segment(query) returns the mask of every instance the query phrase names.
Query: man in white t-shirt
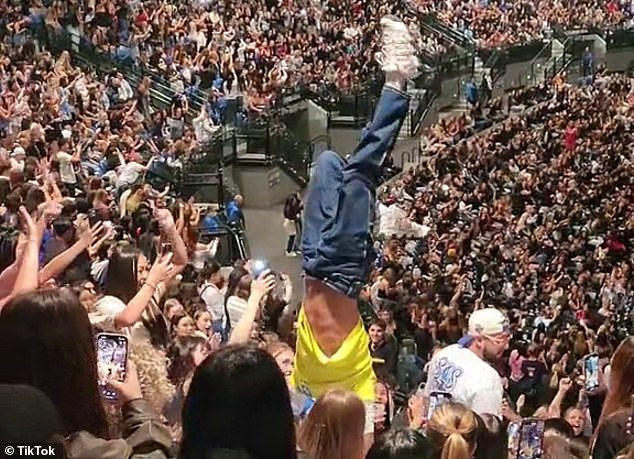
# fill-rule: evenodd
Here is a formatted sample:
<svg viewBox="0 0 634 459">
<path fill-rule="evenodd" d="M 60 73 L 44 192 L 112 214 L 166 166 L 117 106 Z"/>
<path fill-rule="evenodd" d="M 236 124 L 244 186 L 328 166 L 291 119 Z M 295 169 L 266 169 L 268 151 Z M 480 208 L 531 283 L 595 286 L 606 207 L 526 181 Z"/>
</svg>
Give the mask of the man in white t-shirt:
<svg viewBox="0 0 634 459">
<path fill-rule="evenodd" d="M 468 334 L 457 343 L 446 347 L 435 355 L 430 365 L 424 394 L 428 396 L 433 392 L 445 392 L 451 394 L 453 401 L 460 403 L 479 414 L 489 413 L 502 418 L 503 383 L 499 373 L 486 361 L 493 362 L 500 359 L 509 342 L 510 326 L 507 317 L 497 309 L 488 308 L 475 311 L 469 319 Z"/>
<path fill-rule="evenodd" d="M 135 161 L 130 161 L 120 168 L 118 178 L 117 184 L 117 188 L 129 187 L 136 183 L 140 179 L 142 175 L 147 169 L 147 167 Z"/>
<path fill-rule="evenodd" d="M 79 150 L 72 154 L 66 152 L 66 149 L 71 146 L 69 141 L 71 134 L 66 128 L 62 133 L 62 139 L 58 139 L 59 152 L 56 154 L 56 158 L 59 163 L 59 169 L 61 181 L 65 186 L 68 194 L 71 198 L 75 196 L 75 189 L 77 184 L 77 180 L 73 163 L 80 161 Z"/>
</svg>

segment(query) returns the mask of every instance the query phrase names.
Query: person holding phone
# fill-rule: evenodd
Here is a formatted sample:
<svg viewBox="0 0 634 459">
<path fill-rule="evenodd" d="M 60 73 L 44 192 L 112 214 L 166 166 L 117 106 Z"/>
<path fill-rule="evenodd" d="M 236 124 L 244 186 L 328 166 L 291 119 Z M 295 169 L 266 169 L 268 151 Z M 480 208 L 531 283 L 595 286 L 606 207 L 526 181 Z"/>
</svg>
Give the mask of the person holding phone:
<svg viewBox="0 0 634 459">
<path fill-rule="evenodd" d="M 58 432 L 64 436 L 67 449 L 72 457 L 85 458 L 111 457 L 128 458 L 142 452 L 162 459 L 171 446 L 170 432 L 143 397 L 136 368 L 130 360 L 125 362 L 125 378 L 112 374 L 104 380 L 100 389 L 98 367 L 99 353 L 87 313 L 75 294 L 68 289 L 61 289 L 33 292 L 17 296 L 7 304 L 0 315 L 0 360 L 4 368 L 0 375 L 0 384 L 21 384 L 35 387 L 47 395 L 58 411 L 63 423 L 63 432 Z M 122 438 L 110 440 L 109 423 L 104 409 L 103 388 L 114 396 L 110 399 L 121 406 L 123 425 Z M 116 360 L 121 361 L 119 352 Z"/>
<path fill-rule="evenodd" d="M 409 97 L 403 91 L 405 82 L 417 72 L 419 63 L 416 57 L 412 38 L 406 25 L 393 17 L 382 17 L 381 24 L 383 35 L 383 49 L 381 63 L 387 78 L 372 121 L 364 131 L 356 150 L 347 161 L 331 150 L 320 154 L 306 194 L 302 240 L 302 267 L 305 274 L 305 295 L 302 308 L 298 315 L 296 357 L 292 377 L 293 387 L 316 398 L 334 385 L 353 391 L 361 398 L 366 408 L 366 421 L 365 432 L 370 438 L 373 431 L 373 404 L 375 400 L 375 379 L 368 339 L 357 306 L 358 299 L 364 285 L 368 283 L 373 259 L 372 235 L 376 194 L 382 175 L 382 166 L 389 153 L 408 111 Z"/>
</svg>

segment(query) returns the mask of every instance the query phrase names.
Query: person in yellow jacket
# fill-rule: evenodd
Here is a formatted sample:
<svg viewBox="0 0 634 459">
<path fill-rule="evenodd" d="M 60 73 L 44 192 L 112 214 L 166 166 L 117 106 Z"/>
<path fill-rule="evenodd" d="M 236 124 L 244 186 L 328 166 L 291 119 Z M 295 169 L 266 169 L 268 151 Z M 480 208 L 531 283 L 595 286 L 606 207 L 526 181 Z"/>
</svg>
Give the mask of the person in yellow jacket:
<svg viewBox="0 0 634 459">
<path fill-rule="evenodd" d="M 382 165 L 390 151 L 408 111 L 409 97 L 403 90 L 405 82 L 415 74 L 419 65 L 407 26 L 396 18 L 388 16 L 381 20 L 383 39 L 382 55 L 377 57 L 385 73 L 386 79 L 373 119 L 363 132 L 358 146 L 347 161 L 333 151 L 325 151 L 318 157 L 314 173 L 309 183 L 305 202 L 304 229 L 302 236 L 302 266 L 305 278 L 305 295 L 298 319 L 298 334 L 294 368 L 291 378 L 292 385 L 299 391 L 316 398 L 327 389 L 337 387 L 353 390 L 366 404 L 366 433 L 372 433 L 374 420 L 372 409 L 375 398 L 375 376 L 373 372 L 368 338 L 357 308 L 358 294 L 368 281 L 373 258 L 372 235 L 375 213 L 376 191 L 382 177 Z"/>
</svg>

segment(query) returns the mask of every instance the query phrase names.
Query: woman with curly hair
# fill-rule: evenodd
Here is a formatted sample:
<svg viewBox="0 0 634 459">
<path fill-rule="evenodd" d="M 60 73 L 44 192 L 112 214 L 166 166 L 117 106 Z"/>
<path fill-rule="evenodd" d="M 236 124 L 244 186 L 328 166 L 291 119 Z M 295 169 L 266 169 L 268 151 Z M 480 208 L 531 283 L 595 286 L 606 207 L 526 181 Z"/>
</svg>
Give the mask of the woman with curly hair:
<svg viewBox="0 0 634 459">
<path fill-rule="evenodd" d="M 167 350 L 167 357 L 170 363 L 167 369 L 167 375 L 171 384 L 176 388 L 172 398 L 165 407 L 164 414 L 169 424 L 173 426 L 180 425 L 182 409 L 196 367 L 202 363 L 209 353 L 209 348 L 207 340 L 200 336 L 185 336 L 176 338 L 169 346 Z"/>
<path fill-rule="evenodd" d="M 148 341 L 140 341 L 132 340 L 129 345 L 129 359 L 135 363 L 144 397 L 158 413 L 162 412 L 167 403 L 172 399 L 176 391 L 174 386 L 168 377 L 168 370 L 164 354 L 155 347 Z"/>
</svg>

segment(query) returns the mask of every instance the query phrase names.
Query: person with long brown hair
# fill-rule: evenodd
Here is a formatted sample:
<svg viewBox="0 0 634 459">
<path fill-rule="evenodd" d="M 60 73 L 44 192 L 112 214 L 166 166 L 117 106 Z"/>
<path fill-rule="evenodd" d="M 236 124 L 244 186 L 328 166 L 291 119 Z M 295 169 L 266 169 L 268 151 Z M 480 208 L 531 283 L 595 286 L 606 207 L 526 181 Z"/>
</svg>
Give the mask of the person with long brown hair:
<svg viewBox="0 0 634 459">
<path fill-rule="evenodd" d="M 629 336 L 623 340 L 617 348 L 611 360 L 611 370 L 608 385 L 608 392 L 604 401 L 603 408 L 594 440 L 592 450 L 592 459 L 603 459 L 614 458 L 620 450 L 627 446 L 631 438 L 627 431 L 627 424 L 631 417 L 633 406 L 632 399 L 634 395 L 634 336 Z"/>
<path fill-rule="evenodd" d="M 14 297 L 0 313 L 0 363 L 3 369 L 0 375 L 0 384 L 19 384 L 33 386 L 47 395 L 58 411 L 64 426 L 63 434 L 73 457 L 130 457 L 139 450 L 156 453 L 158 457 L 171 446 L 169 431 L 143 397 L 136 367 L 132 361 L 128 361 L 127 373 L 125 382 L 113 381 L 109 382 L 118 394 L 117 398 L 122 404 L 123 429 L 122 434 L 123 440 L 130 438 L 130 443 L 112 437 L 107 416 L 98 386 L 97 355 L 93 331 L 86 311 L 73 292 L 65 288 L 28 293 Z"/>
<path fill-rule="evenodd" d="M 427 434 L 435 450 L 435 455 L 433 452 L 431 457 L 438 457 L 442 459 L 471 459 L 476 451 L 479 432 L 479 426 L 477 418 L 475 414 L 463 405 L 457 403 L 449 402 L 441 405 L 434 412 L 427 426 Z"/>
<path fill-rule="evenodd" d="M 330 389 L 322 394 L 306 417 L 299 426 L 297 440 L 298 447 L 312 459 L 361 459 L 365 456 L 364 445 L 365 409 L 362 401 L 354 392 L 341 389 Z"/>
</svg>

